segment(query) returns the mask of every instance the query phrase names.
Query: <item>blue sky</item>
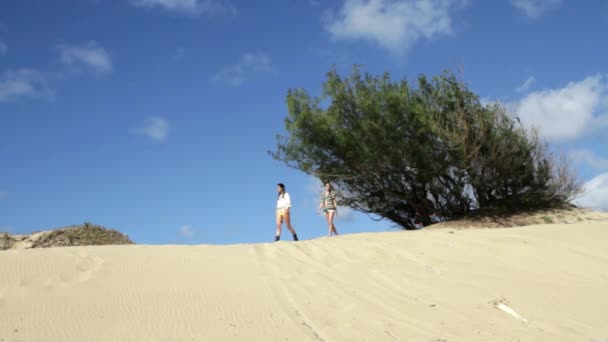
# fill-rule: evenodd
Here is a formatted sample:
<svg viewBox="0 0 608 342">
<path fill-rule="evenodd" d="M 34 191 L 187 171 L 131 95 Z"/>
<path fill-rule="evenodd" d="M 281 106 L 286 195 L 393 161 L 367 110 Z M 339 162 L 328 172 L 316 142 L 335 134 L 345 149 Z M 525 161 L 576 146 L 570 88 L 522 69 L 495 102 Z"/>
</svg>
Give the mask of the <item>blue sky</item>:
<svg viewBox="0 0 608 342">
<path fill-rule="evenodd" d="M 362 64 L 365 71 L 377 74 L 388 71 L 395 78 L 415 79 L 419 74 L 436 75 L 447 69 L 453 70 L 486 102 L 501 101 L 519 115 L 524 123 L 538 127 L 552 148 L 568 155 L 581 178 L 587 183 L 588 192 L 575 202 L 586 207 L 608 208 L 608 137 L 604 133 L 608 128 L 608 2 L 601 0 L 508 0 L 500 1 L 460 0 L 278 0 L 258 1 L 216 0 L 7 0 L 0 2 L 0 231 L 23 233 L 81 223 L 87 221 L 120 230 L 139 243 L 247 243 L 273 240 L 277 182 L 285 183 L 293 201 L 293 223 L 302 239 L 326 235 L 324 219 L 315 212 L 320 185 L 315 180 L 272 159 L 266 152 L 275 148 L 275 135 L 284 133 L 285 98 L 288 88 L 303 88 L 318 96 L 327 71 L 334 65 L 341 73 L 349 73 L 353 64 Z M 390 222 L 375 222 L 360 214 L 343 209 L 336 225 L 341 233 L 391 230 Z"/>
</svg>

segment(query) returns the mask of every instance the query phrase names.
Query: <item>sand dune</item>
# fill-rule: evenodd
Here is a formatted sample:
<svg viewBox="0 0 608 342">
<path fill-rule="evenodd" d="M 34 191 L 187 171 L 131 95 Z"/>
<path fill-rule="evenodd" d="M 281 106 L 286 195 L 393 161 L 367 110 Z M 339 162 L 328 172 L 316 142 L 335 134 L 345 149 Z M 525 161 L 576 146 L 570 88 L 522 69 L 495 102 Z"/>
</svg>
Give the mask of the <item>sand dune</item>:
<svg viewBox="0 0 608 342">
<path fill-rule="evenodd" d="M 516 228 L 455 230 L 445 229 L 348 235 L 297 242 L 220 246 L 113 246 L 14 250 L 0 251 L 0 341 L 8 341 L 318 341 L 577 341 L 608 342 L 608 222 L 543 225 Z"/>
</svg>

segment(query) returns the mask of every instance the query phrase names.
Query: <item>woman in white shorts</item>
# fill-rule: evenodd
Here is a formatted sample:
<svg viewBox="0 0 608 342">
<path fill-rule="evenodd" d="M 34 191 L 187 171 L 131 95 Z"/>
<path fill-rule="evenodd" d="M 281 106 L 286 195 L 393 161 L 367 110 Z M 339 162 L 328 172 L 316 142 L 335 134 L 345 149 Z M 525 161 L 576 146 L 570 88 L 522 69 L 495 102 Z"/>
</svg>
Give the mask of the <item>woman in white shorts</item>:
<svg viewBox="0 0 608 342">
<path fill-rule="evenodd" d="M 298 238 L 295 229 L 291 226 L 290 219 L 290 210 L 291 204 L 289 194 L 285 190 L 284 184 L 280 183 L 277 186 L 278 197 L 277 199 L 276 222 L 276 232 L 275 241 L 281 240 L 280 239 L 282 224 L 282 222 L 285 222 L 287 227 L 293 235 L 293 240 L 298 242 Z"/>
</svg>

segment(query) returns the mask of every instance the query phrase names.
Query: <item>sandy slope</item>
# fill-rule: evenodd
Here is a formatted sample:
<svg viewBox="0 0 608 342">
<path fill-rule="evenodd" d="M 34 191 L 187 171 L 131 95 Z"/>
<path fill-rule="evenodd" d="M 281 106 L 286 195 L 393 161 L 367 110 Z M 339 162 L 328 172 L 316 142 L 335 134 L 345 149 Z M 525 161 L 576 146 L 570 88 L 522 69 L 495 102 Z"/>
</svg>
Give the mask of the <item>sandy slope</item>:
<svg viewBox="0 0 608 342">
<path fill-rule="evenodd" d="M 249 245 L 217 246 L 115 246 L 14 250 L 0 251 L 0 340 L 5 341 L 423 341 L 577 341 L 608 342 L 608 222 L 563 224 L 501 229 L 449 230 L 445 229 L 349 235 L 305 241 Z"/>
</svg>

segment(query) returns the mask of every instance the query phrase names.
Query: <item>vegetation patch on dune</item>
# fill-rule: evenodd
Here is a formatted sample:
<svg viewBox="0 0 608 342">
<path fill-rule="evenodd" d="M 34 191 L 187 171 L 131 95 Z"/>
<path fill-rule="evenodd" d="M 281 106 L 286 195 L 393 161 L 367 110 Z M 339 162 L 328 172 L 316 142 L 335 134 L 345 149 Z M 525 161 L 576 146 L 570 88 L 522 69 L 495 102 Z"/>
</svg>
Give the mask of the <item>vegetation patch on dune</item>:
<svg viewBox="0 0 608 342">
<path fill-rule="evenodd" d="M 116 230 L 86 222 L 81 225 L 75 225 L 42 232 L 24 235 L 11 235 L 7 233 L 0 233 L 0 250 L 27 248 L 43 248 L 56 247 L 79 246 L 104 245 L 125 245 L 134 244 L 127 235 Z"/>
<path fill-rule="evenodd" d="M 104 228 L 104 227 L 88 223 L 83 224 L 85 225 L 67 227 L 65 228 L 54 230 L 38 239 L 32 246 L 32 248 L 57 247 L 60 246 L 75 246 L 98 245 L 114 245 L 133 244 L 133 242 L 124 234 L 116 230 Z"/>
<path fill-rule="evenodd" d="M 10 235 L 7 233 L 0 233 L 0 250 L 4 250 L 12 248 L 12 247 L 15 243 L 15 239 Z"/>
</svg>

